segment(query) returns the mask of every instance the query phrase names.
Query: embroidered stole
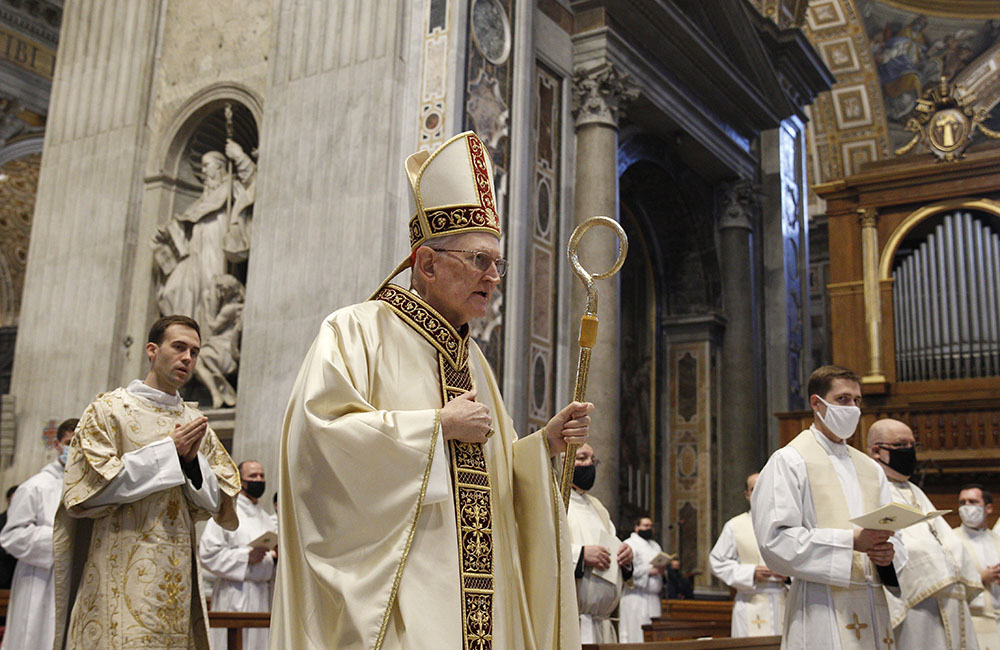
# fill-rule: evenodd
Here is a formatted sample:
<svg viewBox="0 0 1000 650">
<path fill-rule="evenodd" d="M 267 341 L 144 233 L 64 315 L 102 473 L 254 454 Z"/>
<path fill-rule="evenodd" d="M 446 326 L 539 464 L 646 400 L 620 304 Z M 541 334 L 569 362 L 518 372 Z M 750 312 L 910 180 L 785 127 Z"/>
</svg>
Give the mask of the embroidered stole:
<svg viewBox="0 0 1000 650">
<path fill-rule="evenodd" d="M 872 581 L 874 570 L 865 554 L 854 550 L 849 587 L 830 587 L 843 650 L 850 650 L 877 647 L 890 647 L 894 643 L 887 603 L 881 585 Z M 806 429 L 789 443 L 805 460 L 818 527 L 853 530 L 848 506 L 841 483 L 825 449 L 820 445 L 811 429 Z M 868 513 L 879 506 L 879 468 L 868 462 L 861 452 L 848 445 L 848 450 L 860 484 L 864 510 Z"/>
<path fill-rule="evenodd" d="M 747 604 L 744 610 L 749 636 L 764 636 L 780 634 L 783 624 L 783 613 L 785 602 L 785 591 L 759 589 L 755 587 L 753 594 L 747 594 Z M 753 529 L 750 514 L 746 512 L 732 518 L 732 531 L 737 548 L 738 557 L 740 564 L 765 565 L 759 551 L 759 547 Z M 774 607 L 772 599 L 777 599 L 778 603 Z M 772 584 L 779 586 L 777 582 Z"/>
<path fill-rule="evenodd" d="M 483 445 L 450 440 L 451 474 L 454 493 L 458 539 L 463 635 L 463 650 L 492 650 L 493 610 L 494 589 L 491 487 Z M 373 297 L 383 302 L 438 350 L 439 379 L 443 404 L 474 388 L 469 363 L 469 345 L 468 332 L 463 337 L 429 305 L 415 294 L 390 283 Z"/>
</svg>

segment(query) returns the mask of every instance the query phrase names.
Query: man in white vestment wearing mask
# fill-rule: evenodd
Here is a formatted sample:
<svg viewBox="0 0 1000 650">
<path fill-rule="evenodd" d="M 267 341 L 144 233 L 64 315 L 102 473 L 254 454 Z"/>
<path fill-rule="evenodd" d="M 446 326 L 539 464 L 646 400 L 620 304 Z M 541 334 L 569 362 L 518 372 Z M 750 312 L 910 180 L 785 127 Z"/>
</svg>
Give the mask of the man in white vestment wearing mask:
<svg viewBox="0 0 1000 650">
<path fill-rule="evenodd" d="M 899 534 L 908 554 L 907 564 L 897 573 L 899 588 L 888 588 L 887 597 L 898 650 L 937 648 L 944 650 L 970 650 L 978 647 L 968 602 L 982 591 L 981 581 L 970 554 L 940 516 L 902 529 Z M 878 420 L 869 428 L 867 442 L 869 455 L 880 464 L 888 480 L 893 501 L 914 507 L 925 513 L 936 509 L 920 488 L 908 480 L 917 467 L 916 441 L 911 428 L 901 421 L 886 418 Z"/>
<path fill-rule="evenodd" d="M 970 604 L 980 650 L 995 650 L 1000 648 L 1000 585 L 1000 534 L 987 528 L 987 518 L 993 513 L 992 495 L 979 484 L 968 484 L 961 489 L 959 496 L 959 512 L 962 523 L 954 530 L 972 556 L 984 589 Z"/>
<path fill-rule="evenodd" d="M 617 637 L 610 617 L 618 605 L 624 580 L 631 579 L 633 551 L 629 545 L 617 540 L 615 528 L 606 509 L 600 501 L 586 493 L 593 487 L 598 462 L 590 445 L 585 444 L 577 448 L 573 484 L 567 515 L 571 542 L 570 560 L 574 562 L 580 620 L 582 643 L 616 643 Z"/>
<path fill-rule="evenodd" d="M 625 541 L 633 550 L 633 565 L 632 586 L 625 586 L 620 605 L 619 637 L 621 643 L 638 643 L 644 641 L 642 626 L 661 615 L 661 595 L 665 566 L 658 563 L 654 565 L 653 560 L 662 554 L 662 549 L 654 539 L 654 528 L 652 519 L 646 514 L 637 519 L 632 535 Z"/>
<path fill-rule="evenodd" d="M 861 382 L 856 372 L 837 366 L 822 366 L 811 374 L 807 386 L 814 417 L 812 426 L 773 454 L 760 474 L 751 499 L 751 516 L 762 557 L 769 569 L 794 578 L 786 603 L 782 648 L 818 650 L 890 650 L 894 642 L 883 584 L 897 585 L 895 571 L 905 566 L 905 548 L 891 532 L 857 528 L 849 521 L 891 502 L 888 483 L 877 463 L 845 442 L 854 435 L 860 418 Z"/>
<path fill-rule="evenodd" d="M 229 612 L 269 612 L 271 607 L 271 591 L 277 556 L 275 551 L 262 546 L 251 548 L 250 544 L 269 531 L 276 532 L 270 515 L 259 501 L 266 488 L 264 468 L 259 461 L 249 460 L 240 463 L 241 491 L 237 496 L 236 509 L 240 525 L 233 531 L 227 531 L 212 520 L 207 523 L 199 544 L 199 557 L 203 567 L 216 576 L 212 597 L 211 610 Z M 268 646 L 268 628 L 243 630 L 243 647 L 247 650 L 266 650 Z M 211 641 L 214 648 L 226 648 L 227 629 L 214 627 L 211 631 Z"/>
<path fill-rule="evenodd" d="M 0 534 L 0 546 L 18 560 L 12 579 L 2 650 L 28 650 L 34 648 L 51 648 L 54 638 L 55 608 L 53 566 L 53 523 L 60 501 L 67 454 L 78 420 L 74 418 L 62 422 L 57 429 L 56 440 L 60 453 L 58 458 L 45 466 L 42 471 L 20 484 L 11 501 L 6 522 Z"/>
<path fill-rule="evenodd" d="M 787 588 L 785 584 L 786 577 L 769 570 L 760 555 L 749 511 L 727 521 L 710 555 L 709 560 L 712 573 L 728 586 L 736 590 L 732 614 L 731 637 L 774 636 L 782 633 Z M 759 474 L 755 473 L 748 476 L 745 483 L 745 497 L 749 503 Z"/>
</svg>

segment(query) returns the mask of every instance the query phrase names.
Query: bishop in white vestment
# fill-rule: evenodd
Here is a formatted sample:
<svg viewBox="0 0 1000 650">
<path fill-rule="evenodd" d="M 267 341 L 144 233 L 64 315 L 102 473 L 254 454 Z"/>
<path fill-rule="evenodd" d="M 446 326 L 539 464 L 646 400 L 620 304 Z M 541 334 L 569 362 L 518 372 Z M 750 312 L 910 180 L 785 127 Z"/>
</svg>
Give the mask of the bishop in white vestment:
<svg viewBox="0 0 1000 650">
<path fill-rule="evenodd" d="M 958 538 L 969 552 L 984 588 L 969 604 L 980 650 L 1000 650 L 1000 534 L 987 528 L 987 518 L 993 511 L 991 494 L 977 483 L 964 486 L 959 495 L 961 525 L 953 529 Z"/>
<path fill-rule="evenodd" d="M 276 564 L 276 552 L 263 547 L 251 548 L 249 544 L 268 532 L 276 532 L 271 516 L 259 501 L 265 489 L 264 470 L 258 461 L 244 461 L 239 465 L 241 489 L 235 504 L 240 526 L 234 531 L 227 531 L 212 520 L 206 523 L 199 545 L 199 558 L 203 567 L 216 576 L 212 592 L 211 611 L 230 612 L 269 612 L 271 608 L 272 581 Z M 254 628 L 243 630 L 243 649 L 248 650 L 266 650 L 268 646 L 268 628 Z M 227 629 L 214 627 L 211 631 L 211 640 L 213 648 L 226 648 Z"/>
<path fill-rule="evenodd" d="M 970 650 L 978 647 L 968 602 L 982 591 L 982 584 L 970 555 L 942 518 L 936 518 L 901 529 L 899 536 L 907 550 L 907 563 L 898 573 L 899 588 L 887 588 L 887 597 L 898 650 L 920 650 L 924 648 L 939 648 L 943 650 Z M 916 441 L 912 431 L 905 423 L 891 419 L 880 419 L 869 428 L 868 439 L 869 455 L 879 463 L 888 478 L 892 501 L 914 507 L 925 513 L 936 509 L 922 490 L 908 480 L 916 468 Z"/>
<path fill-rule="evenodd" d="M 62 422 L 57 431 L 56 442 L 61 451 L 59 459 L 48 464 L 38 473 L 21 484 L 15 492 L 7 513 L 7 521 L 0 534 L 0 545 L 18 561 L 12 578 L 2 650 L 27 650 L 35 648 L 50 648 L 53 644 L 55 615 L 53 562 L 53 523 L 60 501 L 67 452 L 78 420 L 73 419 Z"/>
<path fill-rule="evenodd" d="M 481 350 L 469 334 L 469 320 L 486 316 L 491 295 L 508 265 L 499 255 L 500 230 L 492 183 L 492 168 L 485 146 L 473 132 L 453 137 L 433 153 L 417 152 L 405 161 L 416 206 L 410 227 L 411 252 L 389 279 L 410 266 L 412 290 L 384 282 L 369 301 L 339 309 L 324 320 L 299 372 L 290 399 L 281 440 L 279 483 L 279 559 L 270 640 L 272 650 L 473 648 L 477 650 L 566 650 L 579 647 L 579 628 L 567 523 L 551 458 L 568 444 L 586 442 L 592 405 L 574 402 L 561 410 L 541 431 L 519 438 L 506 411 L 497 382 Z"/>
<path fill-rule="evenodd" d="M 794 578 L 786 603 L 782 648 L 817 650 L 889 649 L 894 642 L 880 572 L 872 565 L 877 562 L 884 572 L 890 565 L 898 571 L 905 563 L 905 552 L 901 543 L 886 532 L 858 529 L 848 521 L 891 501 L 885 476 L 874 461 L 844 442 L 855 432 L 860 415 L 860 378 L 850 370 L 826 365 L 814 371 L 809 382 L 810 403 L 816 415 L 813 426 L 799 434 L 790 444 L 776 451 L 761 472 L 752 495 L 751 516 L 762 557 L 769 569 Z"/>
<path fill-rule="evenodd" d="M 710 554 L 709 561 L 712 573 L 727 585 L 736 590 L 732 612 L 731 637 L 773 636 L 782 634 L 786 593 L 785 576 L 770 571 L 761 558 L 749 511 L 728 520 Z M 746 478 L 745 497 L 750 500 L 758 475 L 755 473 Z"/>
</svg>

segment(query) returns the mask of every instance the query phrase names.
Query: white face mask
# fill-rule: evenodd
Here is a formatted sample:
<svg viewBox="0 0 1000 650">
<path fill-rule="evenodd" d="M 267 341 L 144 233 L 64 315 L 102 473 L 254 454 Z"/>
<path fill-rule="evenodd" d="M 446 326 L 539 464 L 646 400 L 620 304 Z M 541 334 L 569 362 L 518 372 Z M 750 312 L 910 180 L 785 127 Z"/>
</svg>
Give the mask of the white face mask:
<svg viewBox="0 0 1000 650">
<path fill-rule="evenodd" d="M 818 399 L 827 406 L 826 416 L 821 416 L 818 410 L 816 413 L 817 417 L 832 433 L 842 440 L 850 438 L 855 433 L 861 414 L 861 409 L 853 405 L 842 405 L 830 404 L 817 395 Z"/>
<path fill-rule="evenodd" d="M 985 514 L 984 506 L 975 504 L 960 505 L 959 512 L 962 523 L 971 528 L 978 528 L 984 520 Z"/>
</svg>

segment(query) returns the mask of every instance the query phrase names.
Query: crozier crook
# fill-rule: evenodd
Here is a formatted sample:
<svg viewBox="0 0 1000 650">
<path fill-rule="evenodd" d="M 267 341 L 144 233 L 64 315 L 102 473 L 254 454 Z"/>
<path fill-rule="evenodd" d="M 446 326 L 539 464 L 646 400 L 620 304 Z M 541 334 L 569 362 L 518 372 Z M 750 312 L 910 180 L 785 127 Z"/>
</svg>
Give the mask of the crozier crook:
<svg viewBox="0 0 1000 650">
<path fill-rule="evenodd" d="M 573 401 L 584 402 L 592 349 L 596 342 L 598 326 L 598 296 L 594 280 L 609 278 L 618 272 L 623 266 L 628 251 L 628 239 L 622 227 L 614 220 L 605 216 L 594 216 L 579 224 L 572 233 L 567 246 L 567 254 L 571 266 L 587 290 L 587 301 L 586 310 L 581 319 L 579 343 L 580 349 Z M 614 230 L 619 240 L 618 257 L 610 269 L 602 273 L 589 273 L 579 262 L 577 249 L 583 235 L 594 226 L 603 226 Z M 568 444 L 565 454 L 560 484 L 560 490 L 564 505 L 568 509 L 575 463 L 575 455 L 579 444 Z"/>
</svg>

